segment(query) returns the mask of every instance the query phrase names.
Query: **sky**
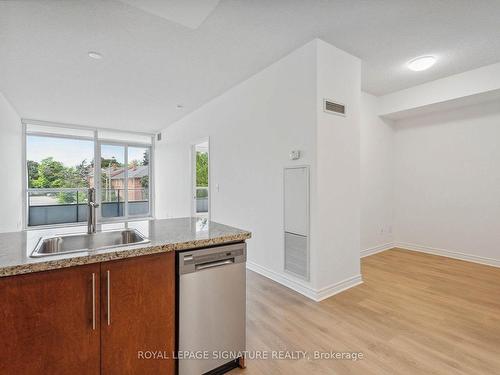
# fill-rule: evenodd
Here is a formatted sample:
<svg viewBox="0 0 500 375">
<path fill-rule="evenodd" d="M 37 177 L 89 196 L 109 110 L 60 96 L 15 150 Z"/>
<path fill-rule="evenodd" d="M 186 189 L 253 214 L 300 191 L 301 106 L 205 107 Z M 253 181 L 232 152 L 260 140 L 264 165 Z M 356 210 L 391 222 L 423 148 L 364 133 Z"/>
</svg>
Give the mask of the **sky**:
<svg viewBox="0 0 500 375">
<path fill-rule="evenodd" d="M 26 150 L 27 156 L 27 160 L 30 160 L 39 162 L 47 157 L 51 157 L 69 167 L 79 165 L 85 159 L 89 162 L 93 160 L 94 146 L 94 142 L 92 141 L 34 136 L 28 136 Z M 124 152 L 122 146 L 106 145 L 102 145 L 102 157 L 107 158 L 114 156 L 118 162 L 124 163 Z M 129 161 L 136 160 L 142 161 L 145 148 L 129 147 Z"/>
</svg>

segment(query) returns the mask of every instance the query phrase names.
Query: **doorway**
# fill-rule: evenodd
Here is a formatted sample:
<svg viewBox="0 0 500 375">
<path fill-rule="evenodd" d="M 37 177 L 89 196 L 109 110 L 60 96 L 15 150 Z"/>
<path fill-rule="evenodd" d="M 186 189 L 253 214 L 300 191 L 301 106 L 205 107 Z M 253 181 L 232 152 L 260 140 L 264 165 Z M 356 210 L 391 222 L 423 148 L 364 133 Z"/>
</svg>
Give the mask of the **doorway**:
<svg viewBox="0 0 500 375">
<path fill-rule="evenodd" d="M 206 139 L 196 144 L 192 145 L 192 169 L 193 173 L 192 184 L 192 216 L 208 219 L 210 214 L 210 197 L 209 182 L 210 178 L 209 161 L 209 140 Z"/>
</svg>

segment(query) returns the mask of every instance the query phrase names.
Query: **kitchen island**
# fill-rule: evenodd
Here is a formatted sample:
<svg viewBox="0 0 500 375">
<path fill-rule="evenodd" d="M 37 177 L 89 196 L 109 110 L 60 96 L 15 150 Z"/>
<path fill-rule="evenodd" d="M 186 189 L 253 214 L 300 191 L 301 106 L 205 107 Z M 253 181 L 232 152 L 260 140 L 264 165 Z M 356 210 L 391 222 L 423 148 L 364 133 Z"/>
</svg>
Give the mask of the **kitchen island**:
<svg viewBox="0 0 500 375">
<path fill-rule="evenodd" d="M 182 218 L 178 219 L 153 220 L 108 224 L 100 226 L 102 231 L 129 229 L 138 231 L 148 239 L 147 243 L 34 258 L 30 256 L 41 237 L 85 232 L 85 227 L 69 227 L 0 234 L 0 326 L 1 332 L 0 373 L 8 375 L 69 374 L 175 374 L 176 326 L 176 286 L 175 255 L 177 251 L 200 249 L 245 241 L 252 236 L 249 232 L 201 219 Z"/>
<path fill-rule="evenodd" d="M 243 241 L 252 237 L 250 232 L 238 229 L 204 219 L 190 218 L 177 218 L 173 219 L 147 220 L 101 224 L 99 230 L 106 231 L 124 229 L 135 229 L 148 238 L 149 242 L 141 245 L 117 247 L 95 251 L 91 251 L 60 255 L 53 255 L 37 258 L 30 257 L 40 238 L 57 234 L 86 233 L 87 226 L 76 226 L 47 229 L 37 229 L 19 232 L 0 233 L 0 277 L 68 267 L 150 254 L 206 247 L 233 242 Z"/>
</svg>

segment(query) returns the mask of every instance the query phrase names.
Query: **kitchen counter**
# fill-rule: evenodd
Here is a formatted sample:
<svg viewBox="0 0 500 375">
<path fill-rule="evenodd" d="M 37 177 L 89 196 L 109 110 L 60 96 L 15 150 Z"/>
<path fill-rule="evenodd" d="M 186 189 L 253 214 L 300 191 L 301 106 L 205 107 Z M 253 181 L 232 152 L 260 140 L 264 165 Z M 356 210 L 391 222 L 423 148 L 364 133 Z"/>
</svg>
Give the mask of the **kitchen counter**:
<svg viewBox="0 0 500 375">
<path fill-rule="evenodd" d="M 143 244 L 88 251 L 61 255 L 53 255 L 37 258 L 31 258 L 30 255 L 41 237 L 73 233 L 86 233 L 87 227 L 83 226 L 64 227 L 49 229 L 31 230 L 20 232 L 0 233 L 0 277 L 50 270 L 80 265 L 107 261 L 164 252 L 193 249 L 234 242 L 243 241 L 251 237 L 251 233 L 246 231 L 203 219 L 197 218 L 181 218 L 177 219 L 148 220 L 103 224 L 99 225 L 99 230 L 135 229 L 148 238 L 150 242 Z"/>
</svg>

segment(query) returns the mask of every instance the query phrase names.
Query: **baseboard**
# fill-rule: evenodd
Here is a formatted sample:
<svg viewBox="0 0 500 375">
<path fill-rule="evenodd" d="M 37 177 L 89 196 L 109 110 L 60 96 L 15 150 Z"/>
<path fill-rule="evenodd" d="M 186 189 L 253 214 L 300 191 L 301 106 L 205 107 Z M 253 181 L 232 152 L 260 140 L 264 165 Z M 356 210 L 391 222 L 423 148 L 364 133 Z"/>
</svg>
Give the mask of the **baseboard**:
<svg viewBox="0 0 500 375">
<path fill-rule="evenodd" d="M 442 256 L 465 261 L 496 267 L 500 267 L 500 260 L 473 255 L 459 252 L 436 248 L 421 245 L 402 242 L 398 242 L 394 244 L 394 247 L 400 248 L 404 250 L 408 250 L 413 251 L 426 253 L 434 255 Z"/>
<path fill-rule="evenodd" d="M 315 293 L 314 289 L 309 286 L 295 280 L 287 276 L 274 271 L 250 261 L 247 261 L 246 265 L 247 269 L 248 269 L 268 278 L 293 290 L 311 299 L 315 300 Z"/>
<path fill-rule="evenodd" d="M 352 277 L 331 285 L 331 286 L 320 289 L 320 290 L 316 291 L 316 301 L 320 301 L 328 298 L 339 293 L 363 283 L 361 275 L 357 275 Z"/>
<path fill-rule="evenodd" d="M 278 283 L 295 291 L 317 302 L 321 301 L 332 296 L 362 283 L 362 279 L 361 275 L 357 275 L 326 287 L 318 290 L 311 287 L 286 275 L 274 271 L 247 260 L 247 268 Z M 447 257 L 460 260 L 472 262 L 495 267 L 500 267 L 500 260 L 489 258 L 436 248 L 415 244 L 400 242 L 394 242 L 381 245 L 367 249 L 361 251 L 361 257 L 365 257 L 395 248 Z"/>
<path fill-rule="evenodd" d="M 379 245 L 374 247 L 363 250 L 360 253 L 361 258 L 376 254 L 384 251 L 389 250 L 395 247 L 395 243 L 387 243 L 385 244 Z"/>
<path fill-rule="evenodd" d="M 292 278 L 274 271 L 250 261 L 247 261 L 246 268 L 268 278 L 313 300 L 318 302 L 362 283 L 361 275 L 358 275 L 334 284 L 328 287 L 317 290 L 311 287 L 293 279 Z"/>
</svg>

